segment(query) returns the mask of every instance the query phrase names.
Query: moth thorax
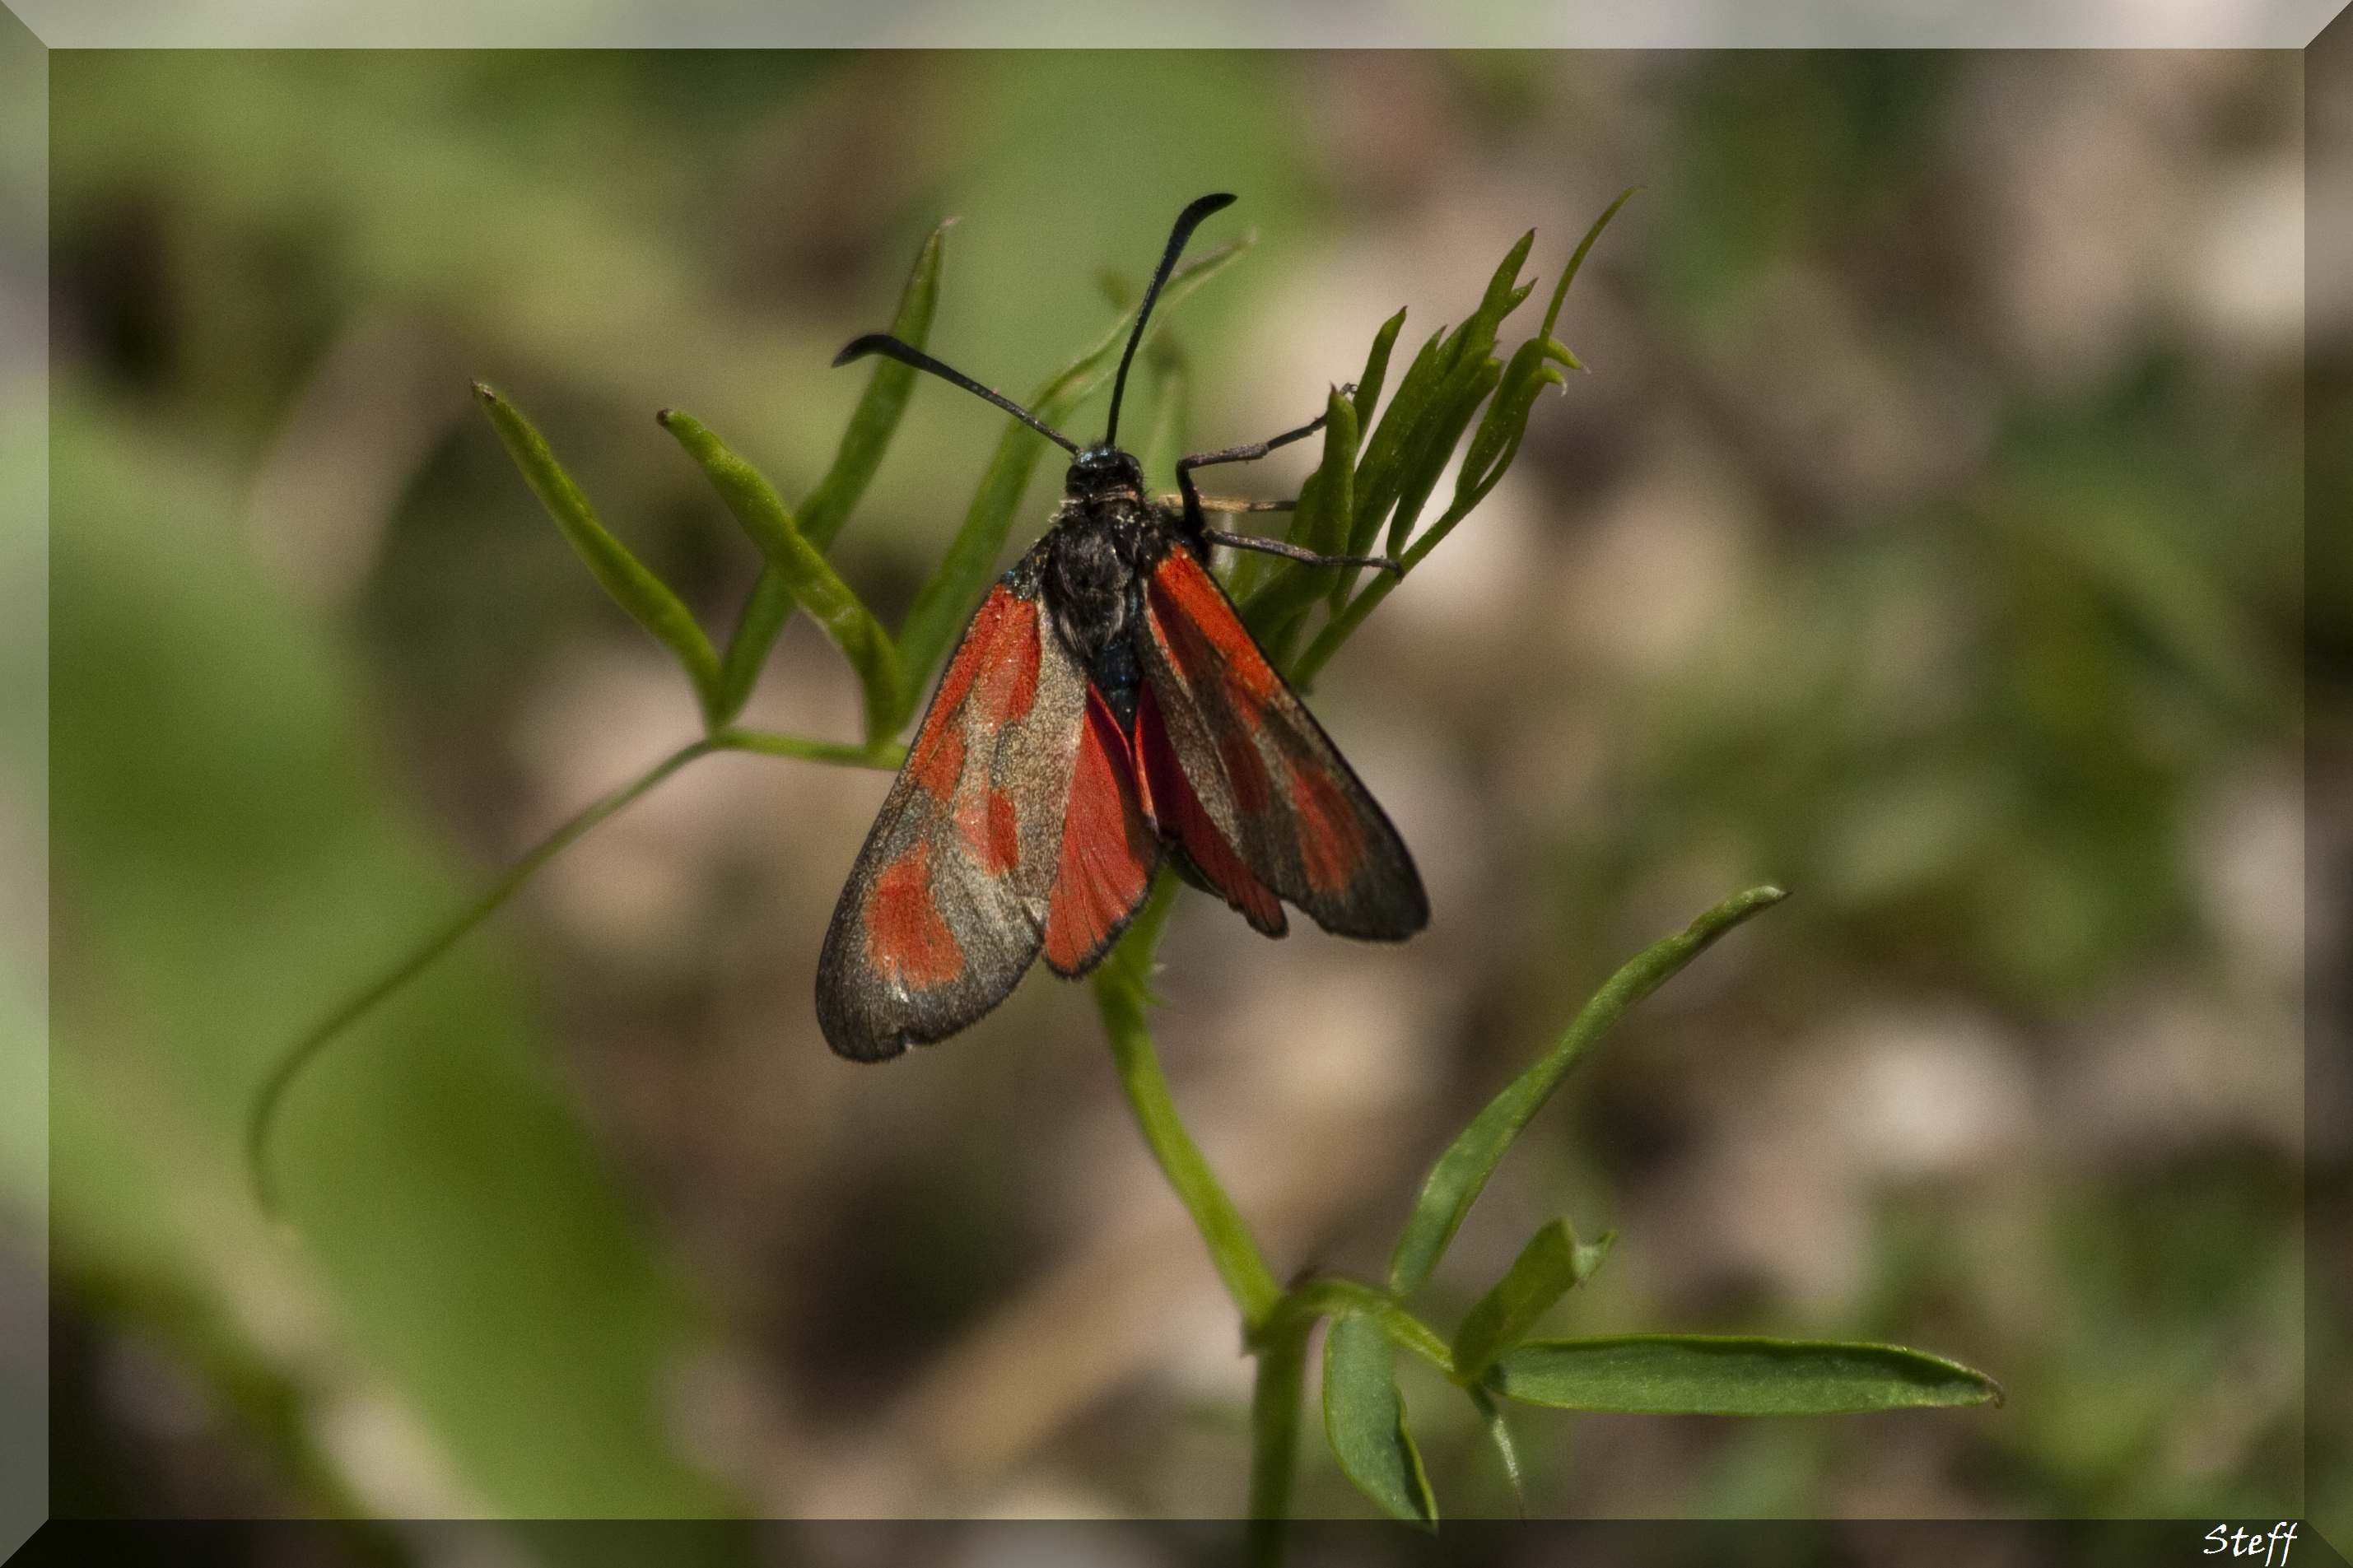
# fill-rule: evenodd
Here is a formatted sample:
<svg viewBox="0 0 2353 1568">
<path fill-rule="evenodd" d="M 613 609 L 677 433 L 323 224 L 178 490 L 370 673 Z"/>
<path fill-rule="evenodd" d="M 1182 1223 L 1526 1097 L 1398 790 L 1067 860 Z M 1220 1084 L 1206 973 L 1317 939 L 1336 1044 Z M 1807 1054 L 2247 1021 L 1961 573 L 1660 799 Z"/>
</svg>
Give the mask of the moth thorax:
<svg viewBox="0 0 2353 1568">
<path fill-rule="evenodd" d="M 1084 660 L 1092 660 L 1108 642 L 1119 636 L 1125 627 L 1129 585 L 1134 573 L 1113 530 L 1089 520 L 1068 526 L 1058 538 L 1046 575 L 1047 595 L 1058 627 L 1067 644 Z"/>
</svg>

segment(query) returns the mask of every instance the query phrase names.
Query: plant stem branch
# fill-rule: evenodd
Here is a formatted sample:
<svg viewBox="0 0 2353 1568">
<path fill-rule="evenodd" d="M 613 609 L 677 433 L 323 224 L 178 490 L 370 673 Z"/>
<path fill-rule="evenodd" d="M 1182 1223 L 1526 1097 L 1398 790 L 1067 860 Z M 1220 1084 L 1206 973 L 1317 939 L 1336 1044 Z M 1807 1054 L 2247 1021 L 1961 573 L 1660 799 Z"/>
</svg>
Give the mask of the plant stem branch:
<svg viewBox="0 0 2353 1568">
<path fill-rule="evenodd" d="M 1277 1304 L 1260 1337 L 1270 1341 L 1294 1329 L 1303 1332 L 1317 1319 L 1348 1310 L 1374 1318 L 1395 1344 L 1425 1360 L 1449 1378 L 1456 1376 L 1451 1351 L 1443 1339 L 1388 1292 L 1356 1280 L 1336 1276 L 1316 1276 L 1295 1284 Z"/>
<path fill-rule="evenodd" d="M 342 1004 L 285 1051 L 270 1068 L 248 1111 L 245 1141 L 248 1179 L 262 1214 L 274 1222 L 282 1218 L 281 1200 L 268 1161 L 269 1141 L 289 1089 L 325 1047 L 386 999 L 417 977 L 515 894 L 540 869 L 561 852 L 691 763 L 718 751 L 738 751 L 841 764 L 895 769 L 904 750 L 892 743 L 863 745 L 827 742 L 726 727 L 672 751 L 634 779 L 607 793 L 542 838 L 488 889 L 380 978 Z"/>
<path fill-rule="evenodd" d="M 894 772 L 904 760 L 905 747 L 886 740 L 869 743 L 829 742 L 728 726 L 713 731 L 708 741 L 709 749 L 747 752 L 765 755 Z"/>
<path fill-rule="evenodd" d="M 257 1201 L 265 1215 L 276 1221 L 280 1215 L 280 1197 L 268 1163 L 268 1142 L 280 1107 L 290 1086 L 322 1051 L 352 1025 L 422 973 L 503 904 L 543 865 L 601 823 L 614 816 L 682 767 L 716 748 L 708 736 L 677 749 L 633 780 L 608 793 L 543 837 L 483 893 L 382 977 L 343 1003 L 280 1056 L 253 1101 L 247 1126 L 246 1156 Z"/>
</svg>

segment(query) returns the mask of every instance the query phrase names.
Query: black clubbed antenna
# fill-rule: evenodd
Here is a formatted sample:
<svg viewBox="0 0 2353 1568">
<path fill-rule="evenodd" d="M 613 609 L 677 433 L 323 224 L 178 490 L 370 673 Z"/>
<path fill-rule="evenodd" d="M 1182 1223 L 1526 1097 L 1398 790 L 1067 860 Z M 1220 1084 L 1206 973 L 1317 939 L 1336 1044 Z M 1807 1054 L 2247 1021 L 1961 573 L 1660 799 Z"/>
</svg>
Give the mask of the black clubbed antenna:
<svg viewBox="0 0 2353 1568">
<path fill-rule="evenodd" d="M 1195 228 L 1209 216 L 1229 205 L 1237 198 L 1229 193 L 1215 193 L 1197 198 L 1178 214 L 1162 258 L 1139 306 L 1136 321 L 1121 360 L 1112 394 L 1107 428 L 1102 445 L 1113 446 L 1125 381 L 1156 298 Z"/>
<path fill-rule="evenodd" d="M 1003 408 L 1073 455 L 1079 450 L 1076 444 L 1015 402 L 889 334 L 874 333 L 858 337 L 842 349 L 832 363 L 835 368 L 867 355 L 879 353 L 938 376 Z"/>
</svg>

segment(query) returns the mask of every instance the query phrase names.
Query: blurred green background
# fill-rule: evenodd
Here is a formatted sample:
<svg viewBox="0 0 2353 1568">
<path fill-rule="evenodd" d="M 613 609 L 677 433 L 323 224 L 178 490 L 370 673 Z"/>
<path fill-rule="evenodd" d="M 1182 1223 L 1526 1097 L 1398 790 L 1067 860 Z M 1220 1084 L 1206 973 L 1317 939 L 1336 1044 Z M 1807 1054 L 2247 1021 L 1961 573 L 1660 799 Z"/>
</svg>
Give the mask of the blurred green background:
<svg viewBox="0 0 2353 1568">
<path fill-rule="evenodd" d="M 1229 188 L 1259 245 L 1183 315 L 1197 447 L 1252 438 L 1310 415 L 1400 304 L 1409 344 L 1467 310 L 1496 258 L 1530 225 L 1544 278 L 1620 187 L 1646 186 L 1595 251 L 1560 330 L 1594 371 L 1539 406 L 1516 469 L 1320 681 L 1316 709 L 1415 847 L 1436 917 L 1405 949 L 1261 938 L 1192 899 L 1166 941 L 1160 1037 L 1181 1105 L 1277 1264 L 1375 1272 L 1427 1161 L 1620 959 L 1736 887 L 1770 879 L 1798 894 L 1648 1003 L 1508 1161 L 1433 1288 L 1445 1322 L 1552 1213 L 1621 1238 L 1564 1324 L 1876 1338 L 1947 1352 L 2003 1379 L 2005 1408 L 1787 1423 L 1527 1416 L 1519 1426 L 1539 1514 L 2275 1516 L 2353 1508 L 2343 1475 L 2303 1474 L 2302 111 L 2298 59 L 2285 54 L 896 55 L 62 53 L 53 58 L 55 1503 L 74 1514 L 1229 1514 L 1240 1506 L 1249 1369 L 1208 1260 L 1134 1137 L 1083 994 L 1040 977 L 967 1037 L 879 1070 L 830 1058 L 810 1012 L 820 932 L 885 778 L 739 755 L 703 761 L 587 840 L 295 1089 L 279 1151 L 300 1242 L 271 1236 L 241 1186 L 238 1119 L 273 1054 L 563 817 L 694 732 L 686 684 L 568 555 L 466 395 L 479 375 L 533 415 L 616 530 L 723 634 L 754 576 L 753 554 L 651 413 L 690 409 L 799 496 L 822 469 L 864 374 L 825 369 L 845 338 L 884 322 L 922 236 L 955 214 L 934 352 L 994 385 L 1030 386 L 1104 326 L 1103 269 L 1138 279 L 1183 200 Z M 953 531 L 1002 422 L 927 384 L 836 560 L 892 619 Z M 851 738 L 855 687 L 806 622 L 782 639 L 748 722 Z M 1406 1383 L 1442 1507 L 1509 1511 L 1466 1406 Z M 1302 1511 L 1367 1511 L 1311 1450 Z M 1314 454 L 1232 481 L 1286 495 Z"/>
</svg>

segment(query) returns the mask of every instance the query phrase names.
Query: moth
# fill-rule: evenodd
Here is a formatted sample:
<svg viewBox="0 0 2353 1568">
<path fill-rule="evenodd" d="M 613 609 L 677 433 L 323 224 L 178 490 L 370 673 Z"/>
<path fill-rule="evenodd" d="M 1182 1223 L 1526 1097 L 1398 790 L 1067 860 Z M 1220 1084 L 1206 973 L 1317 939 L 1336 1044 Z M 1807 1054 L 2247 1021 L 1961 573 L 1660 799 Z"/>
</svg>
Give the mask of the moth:
<svg viewBox="0 0 2353 1568">
<path fill-rule="evenodd" d="M 1088 973 L 1134 917 L 1164 860 L 1271 937 L 1286 933 L 1285 901 L 1331 932 L 1365 940 L 1402 941 L 1427 924 L 1429 900 L 1398 832 L 1251 636 L 1209 564 L 1212 544 L 1264 551 L 1314 563 L 1397 568 L 1385 559 L 1317 555 L 1293 545 L 1208 528 L 1194 470 L 1257 458 L 1321 429 L 1323 418 L 1267 440 L 1182 458 L 1176 503 L 1146 495 L 1140 462 L 1115 444 L 1124 387 L 1155 301 L 1197 226 L 1235 198 L 1213 193 L 1182 210 L 1144 297 L 1115 376 L 1104 437 L 1082 448 L 1016 403 L 886 333 L 856 338 L 833 363 L 881 353 L 993 402 L 1071 453 L 1064 497 L 1045 536 L 997 581 L 965 627 L 847 881 L 825 939 L 817 978 L 817 1015 L 831 1049 L 850 1059 L 878 1061 L 957 1033 L 999 1005 L 1038 958 L 1066 979 Z"/>
</svg>

